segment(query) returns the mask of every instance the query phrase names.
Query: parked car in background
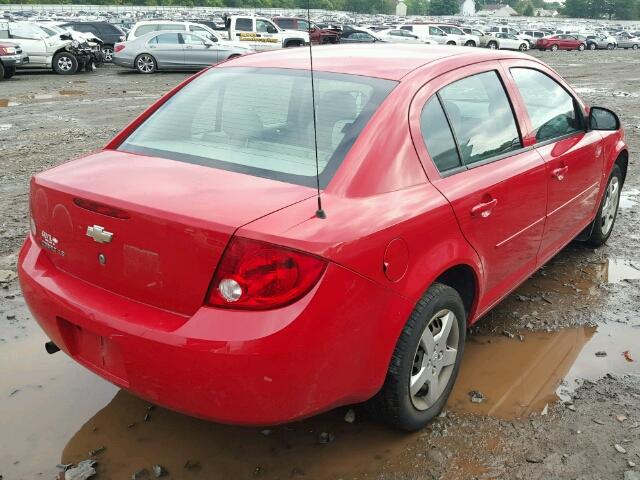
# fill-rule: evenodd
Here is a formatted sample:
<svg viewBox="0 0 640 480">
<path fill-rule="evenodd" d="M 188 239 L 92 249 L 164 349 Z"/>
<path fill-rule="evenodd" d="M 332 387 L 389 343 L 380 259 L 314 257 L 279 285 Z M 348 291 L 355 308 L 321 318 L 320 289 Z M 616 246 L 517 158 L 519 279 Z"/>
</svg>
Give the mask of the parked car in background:
<svg viewBox="0 0 640 480">
<path fill-rule="evenodd" d="M 368 401 L 372 415 L 404 430 L 417 430 L 440 414 L 454 385 L 462 361 L 467 329 L 577 237 L 597 248 L 611 236 L 630 155 L 618 117 L 610 110 L 586 105 L 565 80 L 539 60 L 514 52 L 395 45 L 367 48 L 356 44 L 315 50 L 314 57 L 316 99 L 314 108 L 308 58 L 293 49 L 239 57 L 191 77 L 157 101 L 101 150 L 32 176 L 30 187 L 30 231 L 18 256 L 18 273 L 25 302 L 53 345 L 105 379 L 158 405 L 216 422 L 274 426 L 345 405 Z"/>
<path fill-rule="evenodd" d="M 520 32 L 518 29 L 506 26 L 491 26 L 484 31 L 487 33 L 504 33 L 508 34 L 515 35 L 517 36 Z"/>
<path fill-rule="evenodd" d="M 340 43 L 368 43 L 385 42 L 385 41 L 372 32 L 356 29 L 347 29 L 342 32 Z"/>
<path fill-rule="evenodd" d="M 447 45 L 462 45 L 463 40 L 457 35 L 452 35 L 448 34 L 438 27 L 434 25 L 426 24 L 407 24 L 400 26 L 400 29 L 411 32 L 418 36 L 423 40 L 431 40 L 438 44 Z"/>
<path fill-rule="evenodd" d="M 549 50 L 555 51 L 560 50 L 578 50 L 583 51 L 586 47 L 586 43 L 575 36 L 566 34 L 557 34 L 539 39 L 536 43 L 536 47 L 542 51 Z"/>
<path fill-rule="evenodd" d="M 539 30 L 524 30 L 516 36 L 520 38 L 523 38 L 529 42 L 529 48 L 535 48 L 536 46 L 537 40 L 543 38 L 548 34 L 546 32 Z"/>
<path fill-rule="evenodd" d="M 21 47 L 17 44 L 0 40 L 0 80 L 12 78 L 16 71 L 16 68 L 28 63 L 28 57 L 23 52 Z"/>
<path fill-rule="evenodd" d="M 309 32 L 296 30 L 285 30 L 279 27 L 272 21 L 266 18 L 257 16 L 249 16 L 233 15 L 226 18 L 226 28 L 229 40 L 236 40 L 246 44 L 250 45 L 258 51 L 263 51 L 281 48 L 298 47 L 310 44 Z"/>
<path fill-rule="evenodd" d="M 305 19 L 294 17 L 280 17 L 273 17 L 272 21 L 281 28 L 285 30 L 297 30 L 309 33 L 310 39 L 313 44 L 332 44 L 339 43 L 340 39 L 340 31 L 335 29 L 321 28 L 316 24 Z"/>
<path fill-rule="evenodd" d="M 463 31 L 466 34 L 475 36 L 479 38 L 483 36 L 485 32 L 481 30 L 475 28 L 469 27 L 460 27 Z"/>
<path fill-rule="evenodd" d="M 445 24 L 437 24 L 436 26 L 449 35 L 449 36 L 458 38 L 457 44 L 471 47 L 475 47 L 479 45 L 480 39 L 478 36 L 465 33 L 461 28 L 455 25 Z"/>
<path fill-rule="evenodd" d="M 619 36 L 617 39 L 617 48 L 630 49 L 637 50 L 640 46 L 640 37 L 636 37 L 627 35 L 623 36 Z"/>
<path fill-rule="evenodd" d="M 130 30 L 126 37 L 126 41 L 134 40 L 136 38 L 147 34 L 151 32 L 160 31 L 182 31 L 203 34 L 211 38 L 216 38 L 220 40 L 224 39 L 224 32 L 219 32 L 212 29 L 206 25 L 200 23 L 183 21 L 158 20 L 138 21 Z"/>
<path fill-rule="evenodd" d="M 138 37 L 133 40 L 115 44 L 113 63 L 120 66 L 137 70 L 139 73 L 148 74 L 154 73 L 159 70 L 200 70 L 218 62 L 253 52 L 249 46 L 234 45 L 229 42 L 220 42 L 199 33 L 180 31 L 156 31 Z"/>
<path fill-rule="evenodd" d="M 38 24 L 33 22 L 13 22 L 8 24 L 9 40 L 20 45 L 29 58 L 28 63 L 17 66 L 18 69 L 29 68 L 51 69 L 58 74 L 73 74 L 80 70 L 89 70 L 102 62 L 102 54 L 99 45 L 89 41 L 79 33 L 71 32 Z"/>
<path fill-rule="evenodd" d="M 113 57 L 113 50 L 115 43 L 122 41 L 126 34 L 121 28 L 106 21 L 75 21 L 60 24 L 63 29 L 72 29 L 79 32 L 90 33 L 101 39 L 103 43 L 102 46 L 103 57 L 105 62 L 111 62 Z"/>
<path fill-rule="evenodd" d="M 492 49 L 498 49 L 517 50 L 524 51 L 528 50 L 529 46 L 528 42 L 511 34 L 496 32 L 487 32 L 480 40 L 480 45 Z"/>
<path fill-rule="evenodd" d="M 612 50 L 616 48 L 617 44 L 616 40 L 612 37 L 604 35 L 575 35 L 579 40 L 584 41 L 588 49 L 592 50 L 601 49 L 607 49 Z"/>
<path fill-rule="evenodd" d="M 432 40 L 428 39 L 422 39 L 417 35 L 410 32 L 406 30 L 400 29 L 388 29 L 376 32 L 376 36 L 381 39 L 387 42 L 392 43 L 427 44 L 436 44 L 436 42 Z"/>
</svg>

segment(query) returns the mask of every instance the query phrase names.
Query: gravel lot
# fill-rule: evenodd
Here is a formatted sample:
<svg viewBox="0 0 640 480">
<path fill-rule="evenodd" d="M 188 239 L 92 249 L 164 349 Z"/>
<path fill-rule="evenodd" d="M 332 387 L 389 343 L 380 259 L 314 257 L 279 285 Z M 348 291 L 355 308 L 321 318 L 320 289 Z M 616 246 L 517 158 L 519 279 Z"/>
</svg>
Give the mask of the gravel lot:
<svg viewBox="0 0 640 480">
<path fill-rule="evenodd" d="M 128 478 L 145 468 L 150 479 L 153 465 L 160 464 L 169 472 L 168 478 L 309 478 L 313 479 L 383 478 L 640 479 L 640 201 L 640 53 L 625 51 L 535 52 L 572 83 L 589 103 L 617 110 L 626 129 L 631 158 L 618 221 L 608 245 L 596 251 L 575 244 L 568 247 L 485 318 L 471 332 L 460 378 L 444 415 L 425 430 L 408 436 L 376 424 L 358 407 L 340 409 L 299 423 L 264 430 L 211 424 L 151 406 L 85 371 L 63 355 L 48 356 L 42 347 L 45 338 L 27 311 L 14 276 L 17 251 L 28 229 L 28 180 L 33 173 L 99 148 L 155 99 L 187 76 L 179 73 L 144 76 L 110 67 L 69 77 L 45 73 L 20 74 L 0 86 L 0 277 L 0 407 L 0 479 L 57 478 L 56 463 L 75 463 L 93 456 L 98 462 L 98 478 Z M 468 391 L 480 391 L 487 399 L 481 403 L 470 403 Z M 346 414 L 355 414 L 354 424 L 343 421 Z"/>
</svg>

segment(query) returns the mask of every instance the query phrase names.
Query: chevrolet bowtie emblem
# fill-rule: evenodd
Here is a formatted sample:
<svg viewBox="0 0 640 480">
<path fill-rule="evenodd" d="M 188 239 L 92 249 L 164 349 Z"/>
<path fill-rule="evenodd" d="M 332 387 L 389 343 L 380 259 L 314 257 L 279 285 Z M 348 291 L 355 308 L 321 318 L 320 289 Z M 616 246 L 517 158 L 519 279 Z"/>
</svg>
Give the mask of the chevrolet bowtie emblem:
<svg viewBox="0 0 640 480">
<path fill-rule="evenodd" d="M 92 238 L 95 242 L 100 243 L 108 243 L 112 241 L 113 236 L 112 232 L 105 231 L 103 227 L 98 225 L 95 225 L 87 227 L 86 235 Z"/>
</svg>

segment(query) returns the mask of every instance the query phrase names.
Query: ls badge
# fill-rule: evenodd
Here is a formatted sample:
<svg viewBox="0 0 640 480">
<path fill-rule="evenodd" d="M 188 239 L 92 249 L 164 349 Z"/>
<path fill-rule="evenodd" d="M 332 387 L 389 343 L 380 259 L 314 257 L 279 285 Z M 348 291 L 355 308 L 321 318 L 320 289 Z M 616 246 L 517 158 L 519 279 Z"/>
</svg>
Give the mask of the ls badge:
<svg viewBox="0 0 640 480">
<path fill-rule="evenodd" d="M 86 236 L 92 238 L 95 242 L 100 243 L 110 243 L 113 237 L 113 233 L 111 232 L 105 231 L 103 227 L 98 225 L 95 225 L 87 227 Z"/>
</svg>

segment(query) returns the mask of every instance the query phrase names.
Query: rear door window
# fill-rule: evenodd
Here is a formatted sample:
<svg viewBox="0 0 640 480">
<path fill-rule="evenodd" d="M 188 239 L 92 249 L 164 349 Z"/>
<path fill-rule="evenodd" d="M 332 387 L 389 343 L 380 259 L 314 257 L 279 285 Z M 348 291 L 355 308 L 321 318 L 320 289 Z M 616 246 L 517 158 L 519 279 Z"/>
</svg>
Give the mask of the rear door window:
<svg viewBox="0 0 640 480">
<path fill-rule="evenodd" d="M 141 25 L 136 29 L 135 36 L 138 37 L 157 30 L 157 25 Z"/>
<path fill-rule="evenodd" d="M 471 76 L 453 83 L 441 89 L 438 94 L 453 129 L 463 163 L 468 166 L 494 158 L 504 156 L 510 152 L 522 148 L 521 140 L 511 105 L 503 86 L 496 72 L 492 71 Z"/>
<path fill-rule="evenodd" d="M 554 80 L 545 74 L 537 70 L 529 68 L 512 68 L 511 73 L 525 104 L 537 142 L 543 142 L 575 133 L 583 130 L 583 121 L 578 108 L 574 99 L 565 89 Z"/>
</svg>

